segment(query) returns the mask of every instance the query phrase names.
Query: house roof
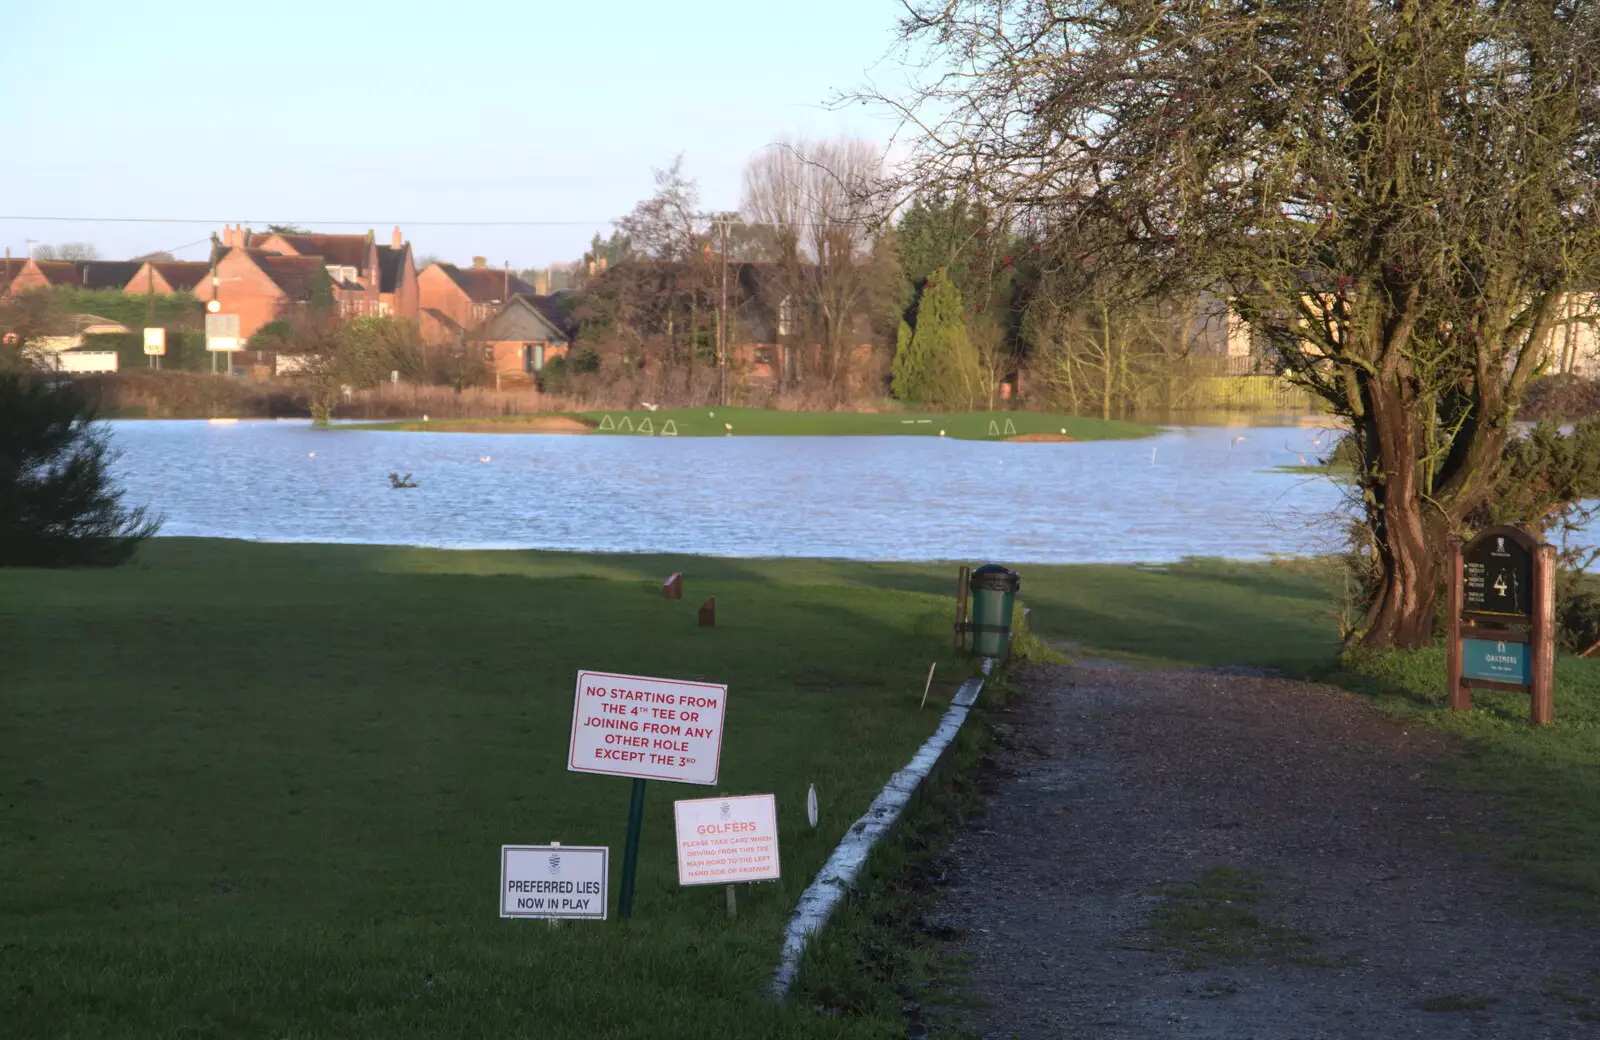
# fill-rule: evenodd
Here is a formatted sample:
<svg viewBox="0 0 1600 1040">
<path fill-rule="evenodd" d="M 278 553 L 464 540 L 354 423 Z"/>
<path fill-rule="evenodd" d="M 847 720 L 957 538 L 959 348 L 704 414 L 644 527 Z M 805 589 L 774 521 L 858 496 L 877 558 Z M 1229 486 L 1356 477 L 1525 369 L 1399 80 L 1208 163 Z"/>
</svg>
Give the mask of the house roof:
<svg viewBox="0 0 1600 1040">
<path fill-rule="evenodd" d="M 167 283 L 175 291 L 191 290 L 201 282 L 209 273 L 210 265 L 202 261 L 153 261 L 149 264 Z M 138 287 L 134 286 L 135 292 Z"/>
<path fill-rule="evenodd" d="M 76 264 L 80 282 L 83 287 L 88 289 L 123 288 L 142 266 L 142 261 L 81 261 Z"/>
<path fill-rule="evenodd" d="M 244 250 L 257 265 L 291 300 L 307 300 L 318 283 L 319 276 L 324 270 L 323 258 L 319 256 L 293 256 L 267 252 L 255 249 Z"/>
<path fill-rule="evenodd" d="M 81 286 L 82 282 L 78 270 L 78 266 L 75 262 L 63 261 L 34 260 L 33 263 L 50 285 L 57 286 L 64 285 Z"/>
<path fill-rule="evenodd" d="M 483 337 L 490 341 L 518 341 L 570 342 L 570 338 L 563 326 L 546 314 L 545 307 L 550 305 L 548 299 L 527 294 L 516 294 L 491 318 L 483 325 Z"/>
<path fill-rule="evenodd" d="M 463 327 L 447 314 L 435 308 L 424 308 L 423 313 L 435 320 L 445 329 L 451 332 L 460 333 L 465 331 Z"/>
<path fill-rule="evenodd" d="M 545 319 L 568 339 L 576 338 L 579 323 L 573 314 L 576 296 L 564 290 L 556 293 L 541 295 L 519 295 L 518 299 L 523 299 L 536 308 Z"/>
<path fill-rule="evenodd" d="M 280 238 L 302 257 L 320 256 L 326 264 L 348 266 L 365 269 L 369 258 L 368 249 L 371 239 L 366 235 L 324 234 L 286 234 L 278 233 L 260 236 L 263 241 L 272 237 Z"/>
<path fill-rule="evenodd" d="M 462 269 L 453 264 L 439 263 L 438 267 L 475 303 L 487 303 L 504 301 L 518 294 L 534 295 L 535 289 L 515 275 L 487 268 L 474 268 Z"/>
<path fill-rule="evenodd" d="M 380 293 L 392 293 L 397 291 L 400 282 L 407 250 L 403 247 L 398 249 L 379 245 L 378 250 Z"/>
</svg>

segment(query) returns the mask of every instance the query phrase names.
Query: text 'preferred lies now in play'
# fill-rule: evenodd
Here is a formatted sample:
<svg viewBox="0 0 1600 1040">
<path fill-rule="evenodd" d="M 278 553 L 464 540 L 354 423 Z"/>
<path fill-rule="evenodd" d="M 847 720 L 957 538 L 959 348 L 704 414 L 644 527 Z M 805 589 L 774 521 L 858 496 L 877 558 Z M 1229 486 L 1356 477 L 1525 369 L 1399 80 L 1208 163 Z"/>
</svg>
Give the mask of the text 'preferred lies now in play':
<svg viewBox="0 0 1600 1040">
<path fill-rule="evenodd" d="M 574 771 L 709 785 L 717 783 L 727 690 L 725 685 L 586 671 L 578 672 L 569 756 L 569 769 Z"/>
</svg>

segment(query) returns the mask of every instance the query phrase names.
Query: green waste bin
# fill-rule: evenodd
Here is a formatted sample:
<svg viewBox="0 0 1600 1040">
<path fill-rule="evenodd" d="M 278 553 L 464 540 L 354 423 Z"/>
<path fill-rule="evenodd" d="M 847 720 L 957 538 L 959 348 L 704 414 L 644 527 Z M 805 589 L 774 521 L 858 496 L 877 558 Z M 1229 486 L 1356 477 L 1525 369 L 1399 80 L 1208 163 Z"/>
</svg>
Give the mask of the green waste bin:
<svg viewBox="0 0 1600 1040">
<path fill-rule="evenodd" d="M 973 634 L 972 647 L 975 654 L 986 657 L 1003 658 L 1007 653 L 1011 632 L 1011 623 L 1016 595 L 1020 587 L 1020 575 L 998 564 L 988 564 L 973 571 L 970 578 L 971 616 L 969 627 Z"/>
</svg>

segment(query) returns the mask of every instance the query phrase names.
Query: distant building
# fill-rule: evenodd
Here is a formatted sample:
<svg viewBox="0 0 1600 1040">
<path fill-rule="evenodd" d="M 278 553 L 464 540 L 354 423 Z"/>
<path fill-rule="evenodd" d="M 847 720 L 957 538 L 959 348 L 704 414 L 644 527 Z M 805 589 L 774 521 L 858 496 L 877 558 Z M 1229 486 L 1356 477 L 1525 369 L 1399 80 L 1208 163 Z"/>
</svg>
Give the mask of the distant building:
<svg viewBox="0 0 1600 1040">
<path fill-rule="evenodd" d="M 457 343 L 494 317 L 505 303 L 518 294 L 534 296 L 534 288 L 507 269 L 495 270 L 488 268 L 485 258 L 475 257 L 472 269 L 462 269 L 453 264 L 434 262 L 417 275 L 421 316 L 421 330 L 424 340 L 431 343 Z"/>
<path fill-rule="evenodd" d="M 240 338 L 247 339 L 269 322 L 293 315 L 295 305 L 309 304 L 319 285 L 325 285 L 328 277 L 321 257 L 285 255 L 261 250 L 234 247 L 224 249 L 216 263 L 215 291 L 211 277 L 202 278 L 194 287 L 195 296 L 204 302 L 212 299 L 214 290 L 222 313 L 240 315 Z"/>
<path fill-rule="evenodd" d="M 38 289 L 60 286 L 83 287 L 77 263 L 69 261 L 49 261 L 30 258 L 22 261 L 16 271 L 8 280 L 6 291 L 8 295 Z"/>
<path fill-rule="evenodd" d="M 135 294 L 171 295 L 180 292 L 192 292 L 210 273 L 210 264 L 202 261 L 146 261 L 139 264 L 132 277 L 122 286 L 125 292 Z"/>
<path fill-rule="evenodd" d="M 513 295 L 474 335 L 473 339 L 483 341 L 486 361 L 495 373 L 497 385 L 535 381 L 548 362 L 568 353 L 574 333 L 560 297 L 547 295 L 541 296 L 518 293 Z"/>
</svg>

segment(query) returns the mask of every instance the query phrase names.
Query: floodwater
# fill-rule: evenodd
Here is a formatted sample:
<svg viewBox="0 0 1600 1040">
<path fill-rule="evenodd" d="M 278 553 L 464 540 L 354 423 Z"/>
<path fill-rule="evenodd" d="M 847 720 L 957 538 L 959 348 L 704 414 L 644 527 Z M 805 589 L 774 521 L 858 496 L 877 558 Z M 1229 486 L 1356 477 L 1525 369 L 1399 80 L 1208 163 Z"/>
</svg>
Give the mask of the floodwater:
<svg viewBox="0 0 1600 1040">
<path fill-rule="evenodd" d="M 108 423 L 121 457 L 115 468 L 132 504 L 147 504 L 166 518 L 162 535 L 227 537 L 271 541 L 375 543 L 464 548 L 509 548 L 915 561 L 992 559 L 1008 563 L 1163 562 L 1199 555 L 1248 559 L 1334 549 L 1342 491 L 1332 480 L 1272 470 L 1312 459 L 1332 445 L 1333 432 L 1308 426 L 1180 427 L 1143 440 L 1037 444 L 960 441 L 927 437 L 761 437 L 687 438 L 413 433 L 315 429 L 304 421 L 123 421 Z M 417 488 L 394 489 L 389 473 L 410 474 Z"/>
</svg>

